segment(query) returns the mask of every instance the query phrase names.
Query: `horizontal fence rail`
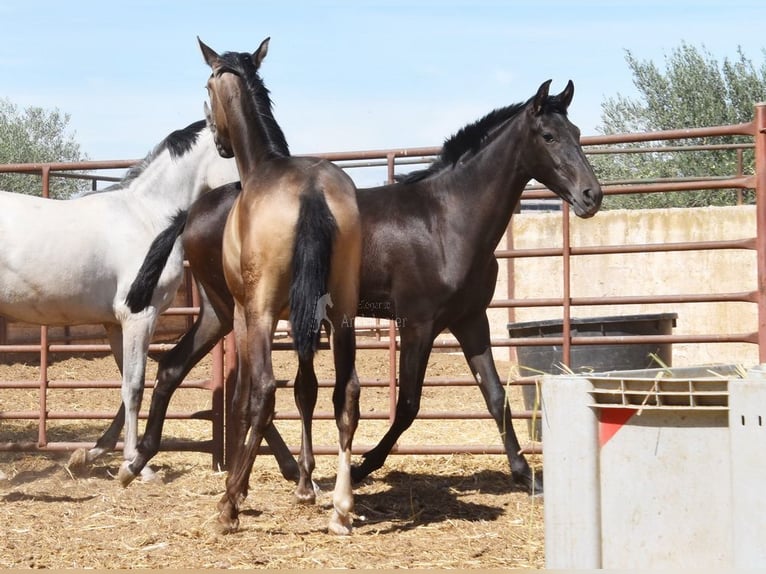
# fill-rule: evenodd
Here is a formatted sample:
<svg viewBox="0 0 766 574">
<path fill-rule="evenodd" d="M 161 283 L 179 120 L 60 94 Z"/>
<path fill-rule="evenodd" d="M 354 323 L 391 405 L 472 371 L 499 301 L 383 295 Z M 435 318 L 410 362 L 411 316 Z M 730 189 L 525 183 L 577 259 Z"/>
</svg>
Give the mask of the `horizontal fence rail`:
<svg viewBox="0 0 766 574">
<path fill-rule="evenodd" d="M 491 344 L 498 349 L 532 346 L 561 345 L 564 364 L 569 364 L 573 346 L 625 344 L 625 336 L 573 336 L 571 327 L 572 309 L 583 306 L 682 303 L 742 302 L 753 305 L 753 312 L 758 314 L 758 329 L 753 332 L 631 336 L 629 343 L 715 343 L 738 342 L 757 345 L 760 362 L 766 362 L 766 156 L 764 106 L 756 106 L 754 122 L 728 126 L 645 133 L 590 136 L 581 138 L 587 154 L 703 151 L 708 150 L 754 150 L 756 161 L 755 175 L 737 173 L 730 176 L 671 180 L 603 182 L 605 194 L 667 193 L 705 189 L 756 190 L 757 236 L 740 240 L 675 243 L 581 246 L 571 244 L 568 205 L 562 204 L 562 246 L 515 250 L 512 236 L 496 250 L 497 259 L 557 258 L 562 261 L 562 293 L 560 297 L 514 298 L 511 287 L 507 298 L 494 298 L 489 308 L 507 310 L 509 319 L 516 308 L 560 308 L 563 321 L 561 337 L 529 338 L 494 337 Z M 590 255 L 700 251 L 741 250 L 757 252 L 757 273 L 752 278 L 752 289 L 744 292 L 646 295 L 631 292 L 618 297 L 578 297 L 571 294 L 571 259 Z M 64 336 L 63 340 L 49 340 L 48 328 L 41 327 L 38 342 L 0 344 L 0 358 L 14 352 L 39 356 L 40 372 L 37 380 L 0 381 L 0 393 L 9 389 L 37 390 L 39 409 L 26 411 L 4 409 L 0 399 L 0 420 L 37 420 L 37 437 L 9 443 L 0 437 L 0 451 L 56 451 L 93 446 L 89 443 L 48 440 L 48 422 L 62 420 L 110 419 L 114 412 L 54 410 L 48 407 L 48 394 L 61 389 L 115 389 L 115 411 L 119 400 L 119 381 L 50 381 L 47 372 L 51 353 L 108 354 L 109 345 L 82 343 Z M 211 453 L 214 467 L 226 466 L 225 408 L 236 361 L 231 334 L 214 348 L 211 372 L 206 380 L 186 380 L 181 388 L 212 391 L 212 409 L 199 412 L 170 412 L 169 419 L 203 419 L 211 422 L 210 440 L 199 441 L 164 440 L 163 450 L 192 450 Z M 359 351 L 376 350 L 388 351 L 388 373 L 383 377 L 362 379 L 362 387 L 388 389 L 388 411 L 362 412 L 362 419 L 392 421 L 397 393 L 397 355 L 399 348 L 395 322 L 381 320 L 359 327 L 367 337 L 358 340 Z M 435 147 L 423 147 L 317 154 L 348 169 L 385 168 L 384 180 L 391 181 L 398 166 L 427 163 L 440 151 Z M 96 185 L 116 178 L 89 173 L 107 169 L 126 169 L 138 160 L 101 161 L 0 165 L 0 171 L 42 175 L 41 194 L 47 197 L 51 177 L 79 177 Z M 500 439 L 496 444 L 480 445 L 453 444 L 397 445 L 393 452 L 403 454 L 477 453 L 502 454 Z M 753 141 L 747 144 L 671 145 L 625 148 L 616 146 L 727 136 L 750 136 Z M 163 315 L 187 317 L 187 328 L 199 309 L 195 291 L 188 276 L 182 304 L 171 308 Z M 451 420 L 460 419 L 482 420 L 491 418 L 486 411 L 465 410 L 460 412 L 420 412 L 419 419 Z M 425 388 L 449 388 L 475 385 L 467 365 L 463 377 L 427 377 Z M 556 197 L 540 185 L 529 185 L 522 200 L 550 199 Z M 447 334 L 437 339 L 433 349 L 459 351 L 459 344 Z M 284 329 L 274 347 L 276 352 L 293 352 Z M 317 445 L 316 454 L 335 454 L 337 445 Z M 297 420 L 297 411 L 279 412 L 276 420 Z M 156 342 L 149 348 L 153 353 L 167 350 L 173 344 Z M 527 409 L 513 412 L 516 418 L 528 419 L 538 415 Z M 534 384 L 529 378 L 519 377 L 509 381 L 514 386 Z M 315 419 L 331 420 L 332 412 L 318 410 Z M 541 453 L 541 445 L 529 443 L 524 452 Z M 368 450 L 371 445 L 354 445 L 356 454 Z M 0 341 L 5 342 L 5 323 L 0 326 Z M 292 382 L 282 382 L 279 387 L 292 391 Z M 320 380 L 320 388 L 332 387 L 331 381 Z M 295 454 L 299 445 L 290 445 Z"/>
</svg>

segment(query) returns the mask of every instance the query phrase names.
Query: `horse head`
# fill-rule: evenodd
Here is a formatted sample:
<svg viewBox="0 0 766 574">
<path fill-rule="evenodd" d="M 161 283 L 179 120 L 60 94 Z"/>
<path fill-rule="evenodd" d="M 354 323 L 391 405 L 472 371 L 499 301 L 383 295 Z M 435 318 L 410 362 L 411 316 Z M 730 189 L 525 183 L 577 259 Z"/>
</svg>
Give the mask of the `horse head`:
<svg viewBox="0 0 766 574">
<path fill-rule="evenodd" d="M 570 79 L 562 93 L 549 97 L 550 79 L 541 85 L 535 95 L 527 102 L 524 123 L 531 132 L 524 150 L 525 164 L 532 178 L 543 184 L 572 206 L 577 216 L 585 218 L 592 217 L 600 209 L 603 193 L 601 187 L 580 145 L 580 130 L 567 118 L 567 111 L 574 94 L 574 85 Z"/>
<path fill-rule="evenodd" d="M 204 106 L 205 118 L 213 136 L 219 153 L 222 157 L 230 158 L 234 156 L 228 119 L 221 102 L 232 99 L 241 89 L 240 82 L 226 76 L 235 72 L 220 55 L 198 38 L 198 42 L 205 61 L 211 67 L 212 72 L 206 85 L 210 102 L 210 107 L 205 101 Z M 265 38 L 250 58 L 255 70 L 259 69 L 263 59 L 267 56 L 270 38 Z"/>
</svg>

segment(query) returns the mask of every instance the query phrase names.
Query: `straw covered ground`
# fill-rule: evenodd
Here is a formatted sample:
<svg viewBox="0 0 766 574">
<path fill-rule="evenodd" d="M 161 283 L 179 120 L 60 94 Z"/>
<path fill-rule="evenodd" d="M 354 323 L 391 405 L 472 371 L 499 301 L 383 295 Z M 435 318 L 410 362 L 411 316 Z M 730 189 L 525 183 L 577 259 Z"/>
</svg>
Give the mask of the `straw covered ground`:
<svg viewBox="0 0 766 574">
<path fill-rule="evenodd" d="M 386 465 L 355 488 L 355 530 L 349 538 L 327 534 L 328 504 L 335 476 L 335 456 L 318 456 L 315 477 L 322 491 L 316 506 L 301 506 L 293 502 L 293 485 L 282 478 L 272 457 L 263 455 L 256 460 L 239 532 L 225 536 L 216 532 L 216 504 L 223 491 L 225 473 L 212 469 L 210 455 L 185 452 L 161 452 L 152 463 L 161 480 L 150 483 L 136 482 L 124 490 L 111 476 L 119 468 L 119 454 L 107 457 L 79 475 L 67 471 L 67 453 L 0 453 L 0 518 L 4 540 L 0 547 L 0 567 L 7 568 L 371 568 L 541 568 L 544 562 L 542 500 L 513 489 L 504 455 L 391 455 Z M 500 444 L 493 421 L 417 421 L 401 440 L 401 444 Z M 51 390 L 48 409 L 113 410 L 119 401 L 117 390 Z M 111 357 L 93 359 L 71 358 L 56 360 L 49 372 L 49 380 L 118 378 Z M 485 411 L 479 390 L 473 387 L 425 390 L 422 411 L 458 410 Z M 49 441 L 95 440 L 106 426 L 106 421 L 73 421 L 52 422 Z M 165 437 L 208 439 L 210 424 L 203 421 L 168 421 Z M 434 353 L 429 364 L 429 376 L 467 375 L 461 356 Z M 178 393 L 171 404 L 170 411 L 209 409 L 210 393 L 189 388 Z M 386 377 L 386 353 L 360 351 L 358 369 L 362 378 Z M 2 391 L 0 411 L 36 409 L 36 390 Z M 0 441 L 36 439 L 36 422 L 0 421 Z M 0 365 L 0 381 L 37 378 L 37 366 L 19 362 Z M 382 436 L 388 422 L 362 419 L 355 444 L 372 445 Z M 384 391 L 365 387 L 361 398 L 362 413 L 373 413 L 387 405 Z M 316 445 L 334 445 L 334 422 L 318 420 L 315 426 Z M 289 379 L 294 365 L 286 352 L 275 358 L 277 377 Z M 291 421 L 277 421 L 289 444 L 297 444 L 297 424 Z M 295 411 L 290 390 L 278 392 L 278 412 Z M 329 411 L 329 392 L 322 390 L 317 411 Z M 327 375 L 328 352 L 321 352 L 319 376 Z M 526 423 L 516 426 L 522 444 L 527 441 Z M 511 388 L 512 406 L 519 408 L 518 388 Z M 500 376 L 507 376 L 510 364 L 499 362 Z M 204 363 L 190 377 L 205 378 Z M 539 469 L 542 459 L 532 456 L 530 460 Z"/>
</svg>

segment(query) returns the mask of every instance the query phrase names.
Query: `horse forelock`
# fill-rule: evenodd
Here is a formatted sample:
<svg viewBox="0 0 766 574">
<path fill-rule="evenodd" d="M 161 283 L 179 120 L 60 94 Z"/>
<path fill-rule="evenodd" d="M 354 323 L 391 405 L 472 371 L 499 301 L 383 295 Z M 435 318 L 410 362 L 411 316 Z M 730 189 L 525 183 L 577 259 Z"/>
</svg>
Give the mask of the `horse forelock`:
<svg viewBox="0 0 766 574">
<path fill-rule="evenodd" d="M 273 115 L 273 107 L 269 92 L 258 72 L 250 53 L 226 52 L 219 56 L 220 65 L 216 68 L 215 75 L 227 72 L 232 73 L 242 78 L 255 107 L 256 113 L 264 132 L 265 139 L 271 153 L 278 156 L 290 156 L 289 147 L 283 132 Z"/>
<path fill-rule="evenodd" d="M 565 117 L 567 114 L 567 106 L 557 94 L 553 96 L 548 96 L 545 101 L 542 108 L 542 114 L 551 114 L 555 113 L 564 115 Z"/>
</svg>

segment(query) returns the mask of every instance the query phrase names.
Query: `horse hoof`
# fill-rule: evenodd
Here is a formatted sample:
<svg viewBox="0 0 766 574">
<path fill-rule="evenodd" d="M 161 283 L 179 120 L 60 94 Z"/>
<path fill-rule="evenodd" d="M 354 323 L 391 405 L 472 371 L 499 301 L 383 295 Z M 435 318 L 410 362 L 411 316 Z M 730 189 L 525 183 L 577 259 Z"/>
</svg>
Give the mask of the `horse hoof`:
<svg viewBox="0 0 766 574">
<path fill-rule="evenodd" d="M 350 516 L 342 517 L 336 512 L 335 512 L 329 523 L 328 528 L 330 533 L 341 536 L 349 536 L 352 532 L 352 520 Z"/>
<path fill-rule="evenodd" d="M 224 535 L 228 534 L 232 534 L 238 531 L 239 527 L 239 518 L 232 518 L 224 513 L 219 515 L 217 522 L 218 532 Z"/>
<path fill-rule="evenodd" d="M 316 503 L 316 499 L 314 495 L 308 496 L 304 496 L 294 492 L 294 498 L 297 503 L 303 505 L 313 505 Z"/>
<path fill-rule="evenodd" d="M 162 484 L 162 480 L 161 476 L 148 466 L 145 466 L 140 472 L 143 483 L 157 483 Z"/>
<path fill-rule="evenodd" d="M 544 490 L 543 483 L 540 477 L 536 476 L 534 481 L 532 485 L 529 489 L 530 496 L 534 497 L 538 497 L 542 498 L 544 495 Z"/>
<path fill-rule="evenodd" d="M 311 505 L 315 504 L 316 500 L 317 494 L 313 487 L 309 490 L 303 490 L 297 487 L 294 492 L 294 496 L 296 501 L 300 504 Z"/>
<path fill-rule="evenodd" d="M 137 476 L 130 470 L 128 461 L 124 461 L 120 467 L 117 477 L 122 487 L 127 487 Z"/>
<path fill-rule="evenodd" d="M 87 468 L 88 460 L 88 452 L 86 448 L 81 448 L 74 451 L 71 455 L 66 465 L 67 469 L 68 469 L 72 472 L 78 472 L 82 471 Z"/>
<path fill-rule="evenodd" d="M 352 465 L 351 470 L 351 477 L 352 483 L 356 484 L 360 482 L 370 474 L 364 470 L 359 466 Z"/>
<path fill-rule="evenodd" d="M 231 500 L 228 494 L 224 494 L 219 500 L 217 504 L 217 510 L 221 513 L 230 505 L 232 504 Z M 237 493 L 236 498 L 235 496 L 236 501 L 233 505 L 238 509 L 246 499 L 247 495 L 242 493 Z"/>
<path fill-rule="evenodd" d="M 532 473 L 530 474 L 514 474 L 513 477 L 515 483 L 525 489 L 528 494 L 533 497 L 543 497 L 544 491 L 542 476 L 540 473 Z"/>
</svg>

